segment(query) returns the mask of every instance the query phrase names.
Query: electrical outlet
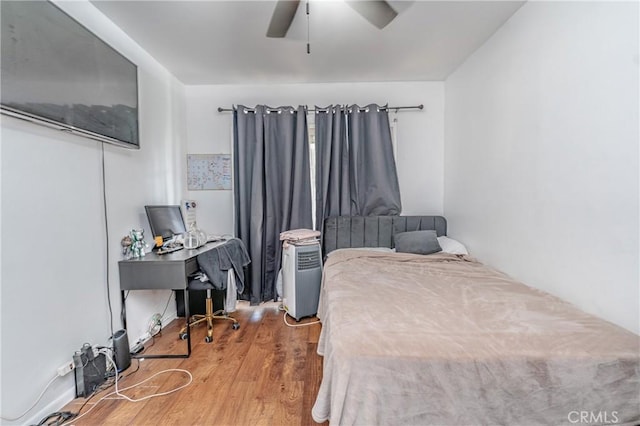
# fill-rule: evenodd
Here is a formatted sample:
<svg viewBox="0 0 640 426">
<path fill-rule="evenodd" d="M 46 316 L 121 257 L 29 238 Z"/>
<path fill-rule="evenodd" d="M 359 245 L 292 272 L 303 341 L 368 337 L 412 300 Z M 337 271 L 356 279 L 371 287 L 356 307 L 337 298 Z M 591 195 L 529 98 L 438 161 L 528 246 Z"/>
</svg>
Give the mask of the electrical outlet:
<svg viewBox="0 0 640 426">
<path fill-rule="evenodd" d="M 66 375 L 75 369 L 75 365 L 73 361 L 69 361 L 71 362 L 67 362 L 61 366 L 57 368 L 57 375 L 61 377 Z"/>
</svg>

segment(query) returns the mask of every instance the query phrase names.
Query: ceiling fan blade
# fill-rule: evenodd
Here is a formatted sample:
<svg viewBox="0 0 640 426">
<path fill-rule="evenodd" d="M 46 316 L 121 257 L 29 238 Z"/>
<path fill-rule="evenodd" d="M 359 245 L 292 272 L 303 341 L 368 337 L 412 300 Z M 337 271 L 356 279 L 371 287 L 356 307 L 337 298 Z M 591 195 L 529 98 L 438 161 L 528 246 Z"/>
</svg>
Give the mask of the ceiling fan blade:
<svg viewBox="0 0 640 426">
<path fill-rule="evenodd" d="M 276 4 L 267 32 L 266 36 L 273 38 L 281 38 L 285 37 L 295 15 L 299 4 L 299 0 L 279 0 Z"/>
<path fill-rule="evenodd" d="M 387 25 L 397 16 L 397 12 L 389 5 L 387 1 L 379 0 L 374 0 L 370 1 L 346 1 L 347 4 L 372 24 L 380 29 L 384 28 Z"/>
</svg>

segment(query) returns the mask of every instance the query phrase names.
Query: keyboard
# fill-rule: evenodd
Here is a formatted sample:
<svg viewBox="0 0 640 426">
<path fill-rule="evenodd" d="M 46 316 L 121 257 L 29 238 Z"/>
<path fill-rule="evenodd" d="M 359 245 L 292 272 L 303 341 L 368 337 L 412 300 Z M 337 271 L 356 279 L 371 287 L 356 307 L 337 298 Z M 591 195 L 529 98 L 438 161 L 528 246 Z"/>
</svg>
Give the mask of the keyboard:
<svg viewBox="0 0 640 426">
<path fill-rule="evenodd" d="M 170 253 L 181 250 L 185 247 L 181 245 L 173 245 L 175 246 L 162 247 L 156 250 L 155 253 L 159 255 L 167 254 Z"/>
</svg>

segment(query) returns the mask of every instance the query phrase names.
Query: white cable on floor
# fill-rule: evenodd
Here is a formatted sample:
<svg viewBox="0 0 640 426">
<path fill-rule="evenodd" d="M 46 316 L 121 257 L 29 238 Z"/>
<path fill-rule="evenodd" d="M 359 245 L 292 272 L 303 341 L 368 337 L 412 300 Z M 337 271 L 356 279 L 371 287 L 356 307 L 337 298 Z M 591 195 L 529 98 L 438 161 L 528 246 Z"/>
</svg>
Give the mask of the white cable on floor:
<svg viewBox="0 0 640 426">
<path fill-rule="evenodd" d="M 182 369 L 169 369 L 158 372 L 140 382 L 122 389 L 118 389 L 118 377 L 117 368 L 114 361 L 106 351 L 101 350 L 100 353 L 104 354 L 106 359 L 107 359 L 116 372 L 115 377 L 115 391 L 112 392 L 105 395 L 101 398 L 86 412 L 63 424 L 62 426 L 70 425 L 93 410 L 100 402 L 106 399 L 124 399 L 131 402 L 140 402 L 155 397 L 167 395 L 177 391 L 191 384 L 193 380 L 193 376 L 189 371 Z M 132 398 L 121 393 L 121 391 L 125 391 L 141 385 L 146 382 L 161 374 L 172 372 L 178 372 L 185 373 L 189 378 L 188 382 L 169 391 L 149 395 L 139 398 Z M 117 395 L 117 398 L 111 398 L 112 395 Z"/>
<path fill-rule="evenodd" d="M 280 305 L 279 308 L 280 311 L 284 311 L 283 320 L 285 324 L 286 325 L 290 327 L 301 327 L 313 325 L 321 322 L 319 319 L 313 322 L 306 323 L 302 324 L 290 324 L 286 319 L 287 315 L 289 315 L 289 314 L 286 308 L 282 305 Z"/>
</svg>

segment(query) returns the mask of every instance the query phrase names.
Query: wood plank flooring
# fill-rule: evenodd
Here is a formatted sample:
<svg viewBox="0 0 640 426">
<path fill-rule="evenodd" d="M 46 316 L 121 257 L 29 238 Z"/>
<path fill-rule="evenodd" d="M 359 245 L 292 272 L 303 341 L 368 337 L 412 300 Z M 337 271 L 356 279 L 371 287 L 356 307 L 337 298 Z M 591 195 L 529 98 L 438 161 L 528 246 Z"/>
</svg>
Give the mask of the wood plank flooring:
<svg viewBox="0 0 640 426">
<path fill-rule="evenodd" d="M 139 362 L 139 370 L 135 371 L 138 361 L 134 359 L 130 368 L 121 374 L 120 389 L 140 382 L 165 369 L 186 369 L 193 375 L 193 383 L 174 393 L 137 402 L 131 402 L 120 399 L 105 399 L 97 403 L 102 396 L 113 391 L 113 387 L 96 395 L 88 401 L 83 398 L 75 399 L 63 409 L 75 412 L 87 401 L 80 414 L 88 413 L 72 423 L 78 425 L 317 425 L 310 415 L 322 375 L 322 358 L 316 352 L 321 325 L 317 324 L 304 327 L 287 327 L 283 322 L 284 313 L 278 310 L 276 303 L 268 303 L 252 308 L 242 301 L 238 310 L 232 314 L 241 324 L 240 329 L 232 330 L 230 322 L 217 320 L 214 324 L 214 341 L 208 344 L 204 342 L 207 327 L 201 324 L 192 329 L 192 355 L 186 359 L 147 359 Z M 186 373 L 172 372 L 162 374 L 131 390 L 122 392 L 133 398 L 142 398 L 148 394 L 165 392 L 188 382 Z M 153 346 L 146 348 L 145 354 L 185 352 L 186 343 L 178 339 L 178 331 L 183 322 L 180 318 L 162 330 L 162 335 L 154 339 Z M 311 318 L 302 320 L 299 324 L 315 321 Z"/>
</svg>

